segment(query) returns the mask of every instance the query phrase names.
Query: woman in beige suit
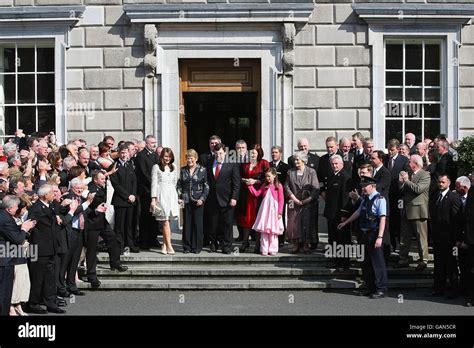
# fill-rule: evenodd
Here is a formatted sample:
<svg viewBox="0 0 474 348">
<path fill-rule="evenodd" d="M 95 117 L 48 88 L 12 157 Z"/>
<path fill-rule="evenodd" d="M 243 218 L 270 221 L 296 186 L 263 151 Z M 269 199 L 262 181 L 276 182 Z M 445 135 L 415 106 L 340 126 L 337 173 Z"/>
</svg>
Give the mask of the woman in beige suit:
<svg viewBox="0 0 474 348">
<path fill-rule="evenodd" d="M 316 171 L 306 165 L 308 158 L 305 152 L 299 151 L 294 154 L 293 158 L 295 167 L 289 170 L 285 185 L 285 191 L 289 200 L 288 204 L 287 221 L 287 238 L 293 245 L 292 253 L 298 253 L 300 248 L 300 244 L 303 243 L 304 253 L 310 253 L 310 245 L 317 245 L 319 241 L 317 229 L 317 206 L 319 191 L 319 182 L 317 176 Z"/>
</svg>

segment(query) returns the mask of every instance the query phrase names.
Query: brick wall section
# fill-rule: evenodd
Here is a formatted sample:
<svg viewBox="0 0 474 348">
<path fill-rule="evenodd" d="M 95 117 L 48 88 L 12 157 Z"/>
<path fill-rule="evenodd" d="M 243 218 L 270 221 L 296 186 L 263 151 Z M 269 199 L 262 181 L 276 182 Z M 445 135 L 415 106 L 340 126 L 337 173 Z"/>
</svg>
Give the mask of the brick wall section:
<svg viewBox="0 0 474 348">
<path fill-rule="evenodd" d="M 142 62 L 144 56 L 142 26 L 130 26 L 124 15 L 122 5 L 134 3 L 205 3 L 206 0 L 0 0 L 0 6 L 88 5 L 85 15 L 79 26 L 72 30 L 70 38 L 71 47 L 67 53 L 67 76 L 68 102 L 93 103 L 95 112 L 73 112 L 68 117 L 68 128 L 70 137 L 80 136 L 96 143 L 105 133 L 117 134 L 118 138 L 143 137 L 144 122 L 143 99 L 144 73 Z M 324 151 L 324 139 L 328 136 L 349 136 L 356 131 L 371 135 L 371 50 L 367 43 L 367 25 L 354 14 L 351 7 L 352 0 L 269 0 L 273 2 L 306 2 L 315 4 L 315 12 L 310 21 L 296 36 L 296 55 L 294 103 L 294 139 L 305 136 L 310 139 L 312 150 Z M 474 130 L 474 26 L 467 26 L 462 29 L 462 44 L 459 61 L 460 69 L 460 113 L 459 124 L 461 136 L 472 134 Z M 207 0 L 208 3 L 229 3 L 267 2 L 267 0 Z M 355 2 L 405 2 L 401 0 L 355 0 Z M 434 3 L 453 2 L 450 0 L 427 0 Z M 458 0 L 459 3 L 474 2 L 474 0 Z M 426 2 L 423 0 L 407 0 L 406 2 Z"/>
</svg>

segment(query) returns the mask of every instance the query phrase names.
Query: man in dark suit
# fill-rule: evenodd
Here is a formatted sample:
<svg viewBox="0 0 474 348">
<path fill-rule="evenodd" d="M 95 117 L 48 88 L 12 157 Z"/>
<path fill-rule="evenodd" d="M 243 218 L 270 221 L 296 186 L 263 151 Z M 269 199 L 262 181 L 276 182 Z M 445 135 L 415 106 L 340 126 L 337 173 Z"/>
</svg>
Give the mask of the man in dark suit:
<svg viewBox="0 0 474 348">
<path fill-rule="evenodd" d="M 457 163 L 453 160 L 453 156 L 449 153 L 449 144 L 447 140 L 439 140 L 436 145 L 436 148 L 438 152 L 439 158 L 435 168 L 435 173 L 436 177 L 443 174 L 447 174 L 449 176 L 451 184 L 450 189 L 453 190 L 455 186 L 455 181 L 457 177 Z"/>
<path fill-rule="evenodd" d="M 120 261 L 120 245 L 114 232 L 105 218 L 105 213 L 107 209 L 105 203 L 107 198 L 106 185 L 106 177 L 102 171 L 97 171 L 93 173 L 93 181 L 89 183 L 88 188 L 90 193 L 95 193 L 95 197 L 90 206 L 87 216 L 86 259 L 87 269 L 87 278 L 90 283 L 92 288 L 98 288 L 101 284 L 96 275 L 97 257 L 98 235 L 106 242 L 108 249 L 110 269 L 122 272 L 126 271 L 128 267 L 122 265 Z"/>
<path fill-rule="evenodd" d="M 354 158 L 354 154 L 351 150 L 351 141 L 344 137 L 340 139 L 339 144 L 339 153 L 343 159 L 344 163 L 344 169 L 349 176 L 352 176 L 352 169 Z"/>
<path fill-rule="evenodd" d="M 28 220 L 22 223 L 21 227 L 17 225 L 13 217 L 17 212 L 20 201 L 17 197 L 8 195 L 2 199 L 2 208 L 0 211 L 0 244 L 4 250 L 9 250 L 11 246 L 23 244 L 28 237 L 30 229 L 34 227 L 36 222 L 32 220 Z M 4 257 L 0 257 L 0 316 L 6 316 L 9 314 L 12 296 L 14 277 L 14 270 L 15 264 L 25 263 L 24 259 L 20 262 L 21 258 L 17 257 L 6 257 L 7 255 Z M 45 313 L 47 311 L 41 310 Z"/>
<path fill-rule="evenodd" d="M 434 286 L 432 294 L 434 296 L 443 295 L 446 287 L 446 279 L 449 279 L 452 286 L 457 279 L 456 259 L 452 252 L 456 244 L 456 230 L 454 227 L 458 221 L 461 204 L 461 200 L 458 194 L 450 190 L 450 180 L 447 174 L 438 176 L 438 190 L 430 202 L 430 213 L 433 239 L 434 263 Z"/>
<path fill-rule="evenodd" d="M 405 136 L 405 145 L 408 146 L 409 150 L 409 155 L 417 154 L 416 153 L 416 136 L 412 133 L 407 133 Z"/>
<path fill-rule="evenodd" d="M 207 167 L 209 163 L 209 162 L 214 160 L 214 146 L 222 142 L 220 137 L 216 135 L 212 135 L 209 139 L 209 152 L 201 154 L 199 158 L 199 162 L 201 166 Z"/>
<path fill-rule="evenodd" d="M 374 149 L 374 144 L 373 139 L 369 138 L 365 138 L 363 142 L 363 150 L 362 154 L 357 155 L 356 154 L 354 158 L 353 169 L 353 173 L 352 177 L 354 184 L 358 184 L 360 180 L 360 178 L 358 174 L 358 170 L 362 164 L 369 164 L 371 160 L 371 155 Z"/>
<path fill-rule="evenodd" d="M 308 160 L 307 164 L 306 165 L 313 169 L 317 172 L 319 164 L 319 160 L 320 160 L 319 156 L 310 152 L 310 148 L 308 139 L 304 138 L 300 138 L 298 141 L 297 146 L 299 151 L 303 151 L 307 154 Z M 294 168 L 295 166 L 293 156 L 289 156 L 287 161 L 290 168 Z"/>
<path fill-rule="evenodd" d="M 459 295 L 466 294 L 466 300 L 469 301 L 469 294 L 467 293 L 470 275 L 473 264 L 470 262 L 469 251 L 469 247 L 466 241 L 466 235 L 467 229 L 466 222 L 470 218 L 467 216 L 468 212 L 468 206 L 473 197 L 469 197 L 469 191 L 471 187 L 471 182 L 469 178 L 465 176 L 462 176 L 457 179 L 455 184 L 456 192 L 459 196 L 461 200 L 461 207 L 458 215 L 456 231 L 457 231 L 456 241 L 456 245 L 458 253 L 459 277 Z"/>
<path fill-rule="evenodd" d="M 65 262 L 60 272 L 60 283 L 65 281 L 66 293 L 80 296 L 84 294 L 77 287 L 75 275 L 77 270 L 83 246 L 85 245 L 85 237 L 87 222 L 87 215 L 95 195 L 94 193 L 89 193 L 87 199 L 83 198 L 83 194 L 85 187 L 83 181 L 79 178 L 75 178 L 70 182 L 71 190 L 63 197 L 69 201 L 69 202 L 76 201 L 78 206 L 73 210 L 70 204 L 65 207 L 70 210 L 69 214 L 72 215 L 71 223 L 66 225 L 67 234 L 68 234 L 69 247 L 67 253 Z M 61 286 L 61 292 L 63 292 L 63 286 Z"/>
<path fill-rule="evenodd" d="M 464 242 L 467 246 L 468 255 L 469 259 L 469 264 L 474 267 L 474 172 L 471 175 L 471 187 L 469 190 L 465 204 L 464 211 Z M 467 296 L 465 306 L 470 307 L 474 307 L 474 273 L 469 272 L 467 279 Z"/>
<path fill-rule="evenodd" d="M 36 261 L 30 259 L 29 268 L 31 288 L 28 306 L 28 311 L 32 313 L 44 314 L 46 312 L 40 306 L 41 301 L 46 304 L 47 311 L 57 313 L 65 313 L 65 311 L 57 306 L 56 301 L 56 282 L 54 278 L 55 272 L 55 255 L 59 246 L 57 238 L 55 236 L 55 226 L 57 223 L 57 219 L 51 205 L 54 198 L 54 194 L 51 186 L 47 184 L 43 184 L 38 190 L 37 194 L 39 198 L 37 202 L 33 204 L 29 211 L 29 218 L 36 221 L 36 225 L 31 231 L 31 235 L 29 239 L 29 243 L 38 246 L 38 257 Z"/>
<path fill-rule="evenodd" d="M 282 157 L 282 150 L 280 146 L 273 146 L 271 149 L 271 154 L 272 160 L 270 163 L 270 167 L 274 167 L 277 172 L 279 182 L 284 185 L 286 181 L 288 170 L 291 168 L 288 164 L 281 161 Z M 284 246 L 285 237 L 286 233 L 286 204 L 284 204 L 283 212 L 282 216 L 285 229 L 282 235 L 279 236 L 279 245 L 280 247 Z"/>
<path fill-rule="evenodd" d="M 389 201 L 388 207 L 391 212 L 390 218 L 388 222 L 389 230 L 391 231 L 390 236 L 392 249 L 394 252 L 400 239 L 401 219 L 401 206 L 399 203 L 402 198 L 398 183 L 399 181 L 399 175 L 401 171 L 409 171 L 408 162 L 408 158 L 399 154 L 398 152 L 398 148 L 400 144 L 397 139 L 392 139 L 388 141 L 387 147 L 389 154 L 384 160 L 384 166 L 391 172 L 391 182 L 389 192 L 388 203 Z"/>
<path fill-rule="evenodd" d="M 150 210 L 151 200 L 150 187 L 151 189 L 151 176 L 152 168 L 159 160 L 156 150 L 157 141 L 155 137 L 151 135 L 147 135 L 145 142 L 145 148 L 137 154 L 135 162 L 135 171 L 137 179 L 137 192 L 139 197 L 141 208 L 139 223 L 139 234 L 140 248 L 147 250 L 153 247 L 160 247 L 157 237 L 159 226 L 156 220 L 152 215 Z"/>
<path fill-rule="evenodd" d="M 337 142 L 336 138 L 331 136 L 326 139 L 326 147 L 327 153 L 320 158 L 318 167 L 317 172 L 318 179 L 320 183 L 320 193 L 324 200 L 326 192 L 325 194 L 328 179 L 333 173 L 333 169 L 330 160 L 334 154 L 339 154 Z"/>
<path fill-rule="evenodd" d="M 210 248 L 211 252 L 215 252 L 221 246 L 223 254 L 230 254 L 232 250 L 232 227 L 235 207 L 239 198 L 240 182 L 240 175 L 238 166 L 233 163 L 225 162 L 226 153 L 224 144 L 221 143 L 214 146 L 215 160 L 209 163 L 207 168 L 210 191 L 206 204 L 210 226 L 209 238 L 211 243 Z"/>
<path fill-rule="evenodd" d="M 101 167 L 90 163 L 90 154 L 87 148 L 80 148 L 78 152 L 78 166 L 84 168 L 87 177 L 89 178 L 93 169 L 97 170 Z"/>
<path fill-rule="evenodd" d="M 126 246 L 130 248 L 130 252 L 139 253 L 139 248 L 135 246 L 134 233 L 132 226 L 134 206 L 136 202 L 137 188 L 137 178 L 133 166 L 129 161 L 129 152 L 127 146 L 124 144 L 119 147 L 119 157 L 116 162 L 117 171 L 109 177 L 114 188 L 114 194 L 112 200 L 112 204 L 115 210 L 115 232 L 119 241 L 122 252 Z"/>
<path fill-rule="evenodd" d="M 336 154 L 331 157 L 330 162 L 332 168 L 332 172 L 329 177 L 326 184 L 325 198 L 326 202 L 324 212 L 328 225 L 328 243 L 332 246 L 334 242 L 338 245 L 349 245 L 351 242 L 351 237 L 350 233 L 343 233 L 347 231 L 338 230 L 337 227 L 341 221 L 342 213 L 342 208 L 345 207 L 349 199 L 349 192 L 352 186 L 351 182 L 351 178 L 343 169 L 344 163 L 342 158 L 340 155 Z M 334 264 L 330 265 L 332 267 L 336 267 L 343 271 L 349 268 L 350 262 L 348 257 L 337 258 Z"/>
</svg>

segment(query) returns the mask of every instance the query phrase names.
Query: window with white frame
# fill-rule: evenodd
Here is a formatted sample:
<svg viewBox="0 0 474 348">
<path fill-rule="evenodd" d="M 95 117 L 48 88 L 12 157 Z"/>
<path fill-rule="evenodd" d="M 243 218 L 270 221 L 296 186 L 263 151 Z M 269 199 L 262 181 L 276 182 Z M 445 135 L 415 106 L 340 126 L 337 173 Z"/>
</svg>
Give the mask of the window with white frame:
<svg viewBox="0 0 474 348">
<path fill-rule="evenodd" d="M 16 129 L 23 129 L 24 134 L 30 134 L 34 132 L 46 132 L 55 131 L 56 126 L 55 113 L 55 67 L 54 42 L 50 41 L 20 42 L 8 42 L 0 43 L 0 111 L 4 125 L 0 125 L 6 137 L 13 135 Z"/>
<path fill-rule="evenodd" d="M 385 56 L 384 75 L 385 81 L 384 87 L 385 95 L 385 145 L 389 139 L 395 138 L 404 141 L 404 133 L 414 133 L 418 142 L 427 137 L 432 138 L 440 133 L 444 110 L 443 99 L 442 44 L 441 40 L 433 39 L 385 39 Z"/>
</svg>

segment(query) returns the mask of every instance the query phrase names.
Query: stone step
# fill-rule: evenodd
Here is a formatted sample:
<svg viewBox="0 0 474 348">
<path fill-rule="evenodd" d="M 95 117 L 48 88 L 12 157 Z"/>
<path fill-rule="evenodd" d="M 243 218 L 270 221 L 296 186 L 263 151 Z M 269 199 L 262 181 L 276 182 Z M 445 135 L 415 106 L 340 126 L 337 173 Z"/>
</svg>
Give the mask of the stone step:
<svg viewBox="0 0 474 348">
<path fill-rule="evenodd" d="M 360 287 L 360 282 L 354 280 L 336 279 L 329 279 L 325 280 L 315 279 L 262 280 L 256 279 L 225 279 L 159 280 L 136 279 L 132 282 L 128 280 L 104 279 L 99 290 L 199 290 L 203 289 L 208 290 L 250 290 L 254 289 L 277 290 L 304 289 L 322 290 L 327 289 L 354 289 Z M 389 289 L 400 289 L 431 288 L 433 283 L 431 279 L 424 279 L 415 281 L 408 279 L 391 279 L 389 282 Z M 86 289 L 90 288 L 90 283 L 81 282 L 77 286 L 82 289 Z"/>
<path fill-rule="evenodd" d="M 275 277 L 314 276 L 325 276 L 354 277 L 361 276 L 362 272 L 361 268 L 357 267 L 351 268 L 343 272 L 339 272 L 333 268 L 332 269 L 318 265 L 302 266 L 304 265 L 270 265 L 266 266 L 256 265 L 251 265 L 247 266 L 241 265 L 203 265 L 200 264 L 196 265 L 133 265 L 125 272 L 110 271 L 108 268 L 98 267 L 97 274 L 100 277 L 127 279 L 158 277 L 246 277 L 250 276 L 270 278 Z M 413 264 L 413 268 L 407 269 L 397 269 L 389 268 L 388 273 L 389 277 L 408 278 L 426 278 L 432 276 L 433 268 L 431 266 L 421 272 L 416 272 Z"/>
</svg>

